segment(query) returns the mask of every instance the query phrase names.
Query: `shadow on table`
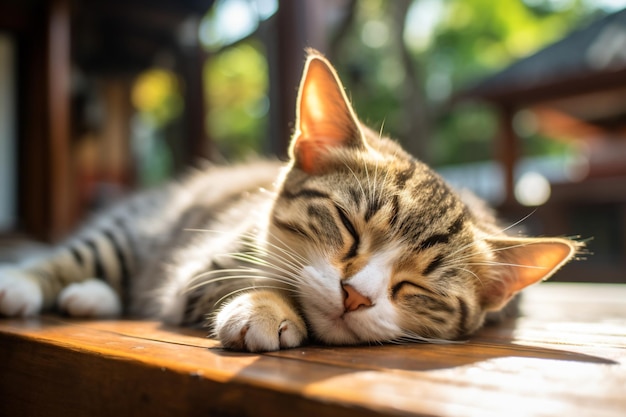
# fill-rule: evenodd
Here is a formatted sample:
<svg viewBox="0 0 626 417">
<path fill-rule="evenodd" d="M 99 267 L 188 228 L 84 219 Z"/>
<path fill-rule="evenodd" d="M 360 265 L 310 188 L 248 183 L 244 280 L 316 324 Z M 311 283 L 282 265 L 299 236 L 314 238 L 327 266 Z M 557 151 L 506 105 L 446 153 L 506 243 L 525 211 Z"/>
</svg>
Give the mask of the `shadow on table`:
<svg viewBox="0 0 626 417">
<path fill-rule="evenodd" d="M 427 371 L 465 366 L 494 359 L 513 357 L 534 360 L 564 361 L 593 364 L 614 365 L 619 363 L 610 359 L 585 353 L 580 353 L 581 347 L 577 345 L 576 350 L 567 350 L 566 344 L 558 344 L 548 340 L 541 342 L 542 346 L 530 345 L 516 337 L 516 320 L 511 320 L 502 325 L 485 327 L 468 341 L 437 344 L 419 343 L 411 343 L 399 345 L 387 344 L 372 346 L 350 346 L 344 347 L 313 345 L 299 348 L 263 354 L 259 360 L 265 357 L 289 359 L 306 362 L 333 366 L 345 372 L 363 370 L 382 370 Z M 216 348 L 213 353 L 226 356 L 247 355 Z M 544 346 L 552 344 L 555 348 Z M 255 365 L 260 365 L 258 360 Z"/>
</svg>

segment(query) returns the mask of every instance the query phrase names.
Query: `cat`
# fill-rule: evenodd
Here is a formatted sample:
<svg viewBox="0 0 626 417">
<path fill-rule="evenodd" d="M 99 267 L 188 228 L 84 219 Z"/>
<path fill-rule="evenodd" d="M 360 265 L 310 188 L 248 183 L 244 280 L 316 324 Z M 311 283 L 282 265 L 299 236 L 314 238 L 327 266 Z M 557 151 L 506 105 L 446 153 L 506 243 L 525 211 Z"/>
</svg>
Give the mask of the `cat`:
<svg viewBox="0 0 626 417">
<path fill-rule="evenodd" d="M 116 317 L 122 315 L 158 318 L 166 323 L 180 325 L 206 324 L 226 349 L 257 352 L 297 347 L 310 341 L 330 345 L 465 339 L 482 326 L 488 312 L 500 311 L 514 295 L 527 286 L 546 279 L 575 255 L 583 244 L 566 238 L 507 237 L 486 205 L 468 193 L 454 192 L 438 174 L 403 150 L 397 143 L 369 129 L 359 121 L 334 68 L 322 54 L 310 49 L 298 93 L 295 130 L 290 146 L 288 163 L 261 160 L 240 165 L 207 167 L 160 188 L 141 193 L 95 217 L 66 241 L 43 256 L 0 268 L 0 313 L 6 316 L 31 316 L 52 308 L 74 317 Z"/>
</svg>

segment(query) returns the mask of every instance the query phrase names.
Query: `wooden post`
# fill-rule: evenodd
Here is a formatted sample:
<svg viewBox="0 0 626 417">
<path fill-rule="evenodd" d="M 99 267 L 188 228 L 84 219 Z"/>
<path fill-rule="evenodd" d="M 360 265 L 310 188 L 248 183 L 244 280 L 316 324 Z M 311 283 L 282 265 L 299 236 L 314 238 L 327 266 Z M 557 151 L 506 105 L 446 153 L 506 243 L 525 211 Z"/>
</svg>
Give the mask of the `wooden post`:
<svg viewBox="0 0 626 417">
<path fill-rule="evenodd" d="M 131 107 L 129 92 L 133 86 L 127 77 L 120 76 L 103 79 L 100 83 L 100 93 L 105 104 L 104 121 L 100 134 L 99 147 L 100 160 L 97 174 L 106 181 L 123 187 L 129 185 L 131 179 L 130 170 L 131 157 L 130 142 L 130 122 L 133 111 Z"/>
<path fill-rule="evenodd" d="M 270 91 L 270 117 L 269 140 L 265 152 L 283 157 L 287 152 L 289 142 L 294 129 L 296 100 L 297 92 L 305 60 L 305 47 L 313 47 L 324 53 L 328 46 L 327 32 L 324 26 L 326 13 L 330 7 L 334 7 L 328 2 L 308 2 L 300 0 L 281 2 L 275 17 L 275 26 L 271 31 L 266 29 L 261 34 L 265 43 L 269 65 Z"/>
<path fill-rule="evenodd" d="M 517 204 L 515 199 L 514 192 L 515 180 L 514 176 L 516 164 L 520 153 L 518 138 L 514 130 L 513 125 L 514 109 L 509 106 L 505 105 L 500 108 L 500 129 L 497 140 L 496 147 L 497 159 L 500 163 L 502 167 L 504 175 L 505 196 L 504 205 L 510 207 Z"/>
<path fill-rule="evenodd" d="M 47 100 L 46 105 L 49 148 L 48 187 L 48 194 L 49 206 L 42 209 L 49 210 L 50 219 L 48 237 L 55 240 L 68 232 L 73 223 L 74 206 L 70 183 L 71 162 L 70 153 L 70 79 L 71 73 L 70 38 L 71 13 L 69 0 L 51 0 L 49 4 L 47 19 L 47 55 L 46 59 L 47 75 Z"/>
<path fill-rule="evenodd" d="M 206 128 L 206 123 L 207 106 L 204 87 L 204 66 L 207 59 L 207 55 L 197 38 L 189 38 L 181 46 L 180 56 L 184 59 L 181 65 L 181 73 L 184 79 L 185 121 L 185 135 L 186 145 L 183 150 L 182 165 L 186 166 L 196 163 L 198 159 L 211 159 L 211 141 Z M 188 24 L 195 28 L 192 32 L 197 33 L 197 22 L 191 20 Z"/>
<path fill-rule="evenodd" d="M 296 94 L 300 76 L 304 62 L 305 35 L 306 31 L 305 7 L 302 1 L 282 1 L 276 15 L 277 23 L 277 29 L 276 40 L 278 44 L 276 62 L 270 64 L 270 87 L 278 94 L 273 94 L 272 101 L 277 101 L 277 105 L 271 111 L 272 123 L 276 123 L 278 127 L 275 131 L 277 135 L 270 138 L 270 152 L 282 156 L 286 155 L 288 144 L 294 128 L 296 98 Z"/>
<path fill-rule="evenodd" d="M 272 106 L 275 110 L 271 110 L 271 123 L 278 125 L 278 129 L 274 129 L 271 136 L 270 151 L 280 156 L 285 156 L 294 127 L 297 90 L 305 60 L 305 47 L 313 47 L 324 53 L 327 45 L 326 32 L 324 26 L 323 17 L 328 5 L 323 2 L 285 1 L 280 3 L 277 15 L 276 42 L 278 46 L 274 54 L 270 51 L 270 59 L 275 56 L 274 62 L 270 62 L 270 87 L 273 91 L 271 96 Z"/>
</svg>

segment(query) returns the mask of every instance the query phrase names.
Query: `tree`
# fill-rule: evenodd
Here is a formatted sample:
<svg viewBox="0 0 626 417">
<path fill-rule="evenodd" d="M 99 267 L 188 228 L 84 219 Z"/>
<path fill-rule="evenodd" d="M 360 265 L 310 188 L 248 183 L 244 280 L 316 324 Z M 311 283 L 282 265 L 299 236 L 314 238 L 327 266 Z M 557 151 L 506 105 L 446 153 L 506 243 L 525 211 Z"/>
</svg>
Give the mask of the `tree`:
<svg viewBox="0 0 626 417">
<path fill-rule="evenodd" d="M 350 92 L 357 112 L 367 122 L 384 122 L 384 131 L 402 142 L 405 147 L 421 158 L 437 164 L 447 164 L 489 159 L 492 155 L 492 140 L 496 130 L 495 119 L 490 109 L 483 105 L 469 104 L 449 106 L 452 95 L 479 79 L 567 34 L 570 30 L 603 12 L 594 3 L 581 0 L 560 1 L 540 0 L 412 0 L 387 2 L 379 0 L 359 0 L 353 5 L 354 15 L 347 21 L 351 28 L 341 27 L 339 39 L 334 42 L 332 57 Z M 426 32 L 414 30 L 425 26 L 431 30 Z"/>
</svg>

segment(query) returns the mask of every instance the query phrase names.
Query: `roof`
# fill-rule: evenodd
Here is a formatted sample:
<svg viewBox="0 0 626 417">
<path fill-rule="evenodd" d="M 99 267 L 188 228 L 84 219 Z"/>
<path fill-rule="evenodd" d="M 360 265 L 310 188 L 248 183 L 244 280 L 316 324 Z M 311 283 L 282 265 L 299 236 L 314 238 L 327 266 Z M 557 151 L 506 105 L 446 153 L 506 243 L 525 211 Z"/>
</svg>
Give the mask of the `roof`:
<svg viewBox="0 0 626 417">
<path fill-rule="evenodd" d="M 127 0 L 123 1 L 88 0 L 75 3 L 73 11 L 74 26 L 73 41 L 73 56 L 84 72 L 120 72 L 140 70 L 153 64 L 156 56 L 163 55 L 163 51 L 179 49 L 183 38 L 181 37 L 186 23 L 193 25 L 186 30 L 198 30 L 192 26 L 199 24 L 200 19 L 212 5 L 213 0 Z"/>
<path fill-rule="evenodd" d="M 165 51 L 178 50 L 187 39 L 186 34 L 194 34 L 194 27 L 213 4 L 215 0 L 84 0 L 60 3 L 68 7 L 71 20 L 72 59 L 82 71 L 100 73 L 132 73 L 143 69 L 153 64 L 155 57 Z M 37 42 L 38 33 L 51 4 L 59 3 L 51 0 L 0 0 L 0 29 L 17 33 L 28 41 Z"/>
<path fill-rule="evenodd" d="M 562 96 L 574 89 L 592 91 L 613 86 L 626 84 L 626 8 L 618 12 L 605 16 L 586 27 L 575 31 L 561 40 L 545 48 L 526 58 L 517 61 L 500 72 L 484 79 L 462 93 L 462 97 L 476 97 L 498 102 L 516 104 Z"/>
</svg>

